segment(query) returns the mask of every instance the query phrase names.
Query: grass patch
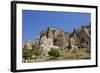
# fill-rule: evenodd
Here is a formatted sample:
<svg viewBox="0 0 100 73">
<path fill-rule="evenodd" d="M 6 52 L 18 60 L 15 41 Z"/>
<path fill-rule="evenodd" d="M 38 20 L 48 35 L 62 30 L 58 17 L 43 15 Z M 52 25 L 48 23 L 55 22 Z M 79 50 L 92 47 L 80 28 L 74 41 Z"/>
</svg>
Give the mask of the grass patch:
<svg viewBox="0 0 100 73">
<path fill-rule="evenodd" d="M 64 51 L 60 53 L 60 56 L 64 59 L 90 59 L 90 49 L 84 48 L 86 49 L 81 49 L 73 50 L 68 52 L 64 52 Z"/>
<path fill-rule="evenodd" d="M 91 57 L 91 50 L 87 48 L 82 48 L 84 49 L 77 49 L 69 51 L 62 51 L 58 52 L 60 53 L 58 57 L 55 58 L 57 59 L 51 59 L 51 57 L 49 56 L 45 56 L 41 55 L 43 56 L 38 56 L 36 60 L 35 59 L 31 59 L 28 63 L 35 62 L 43 62 L 47 61 L 60 60 L 65 60 L 63 59 L 67 60 L 71 60 L 75 59 L 73 60 L 82 59 L 90 59 Z"/>
</svg>

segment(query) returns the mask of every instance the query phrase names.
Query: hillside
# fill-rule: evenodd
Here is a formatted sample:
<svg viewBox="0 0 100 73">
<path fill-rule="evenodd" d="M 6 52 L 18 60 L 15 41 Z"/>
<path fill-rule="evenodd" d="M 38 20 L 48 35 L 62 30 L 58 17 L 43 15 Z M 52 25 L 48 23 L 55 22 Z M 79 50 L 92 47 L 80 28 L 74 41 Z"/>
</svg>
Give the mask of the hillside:
<svg viewBox="0 0 100 73">
<path fill-rule="evenodd" d="M 29 49 L 31 50 L 34 45 L 35 47 L 43 49 L 44 54 L 47 55 L 48 55 L 48 51 L 52 48 L 55 48 L 61 50 L 69 50 L 68 45 L 70 42 L 71 44 L 71 48 L 69 49 L 76 49 L 85 48 L 89 48 L 90 50 L 91 46 L 91 28 L 90 23 L 89 25 L 83 26 L 79 27 L 81 28 L 73 29 L 73 32 L 64 32 L 63 30 L 56 28 L 51 28 L 49 27 L 42 31 L 41 31 L 39 36 L 38 39 L 37 39 L 34 41 L 30 40 L 25 42 L 23 42 L 23 48 Z"/>
</svg>

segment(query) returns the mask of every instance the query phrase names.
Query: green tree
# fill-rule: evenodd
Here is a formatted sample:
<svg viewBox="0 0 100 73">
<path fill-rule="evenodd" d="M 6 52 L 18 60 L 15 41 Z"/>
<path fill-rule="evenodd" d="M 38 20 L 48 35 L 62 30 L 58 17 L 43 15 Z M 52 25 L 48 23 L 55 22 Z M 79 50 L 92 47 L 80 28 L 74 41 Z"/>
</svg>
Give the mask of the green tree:
<svg viewBox="0 0 100 73">
<path fill-rule="evenodd" d="M 31 50 L 23 48 L 23 54 L 22 52 L 23 56 L 23 57 L 25 60 L 26 63 L 26 60 L 31 59 L 32 55 L 33 55 Z"/>
<path fill-rule="evenodd" d="M 50 57 L 51 56 L 52 59 L 57 59 L 57 56 L 58 58 L 60 53 L 59 50 L 52 48 L 51 49 L 48 53 Z"/>
<path fill-rule="evenodd" d="M 69 51 L 72 47 L 71 44 L 71 42 L 70 40 L 67 47 Z"/>
<path fill-rule="evenodd" d="M 37 58 L 42 55 L 43 52 L 41 48 L 35 48 L 32 50 L 33 54 L 34 56 L 35 54 L 35 62 Z"/>
</svg>

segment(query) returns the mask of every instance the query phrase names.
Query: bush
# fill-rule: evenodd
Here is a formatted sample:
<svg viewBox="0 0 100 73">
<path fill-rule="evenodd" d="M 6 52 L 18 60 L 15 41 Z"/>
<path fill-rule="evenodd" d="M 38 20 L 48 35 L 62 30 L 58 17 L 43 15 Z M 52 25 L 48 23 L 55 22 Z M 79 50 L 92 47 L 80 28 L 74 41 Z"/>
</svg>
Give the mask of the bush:
<svg viewBox="0 0 100 73">
<path fill-rule="evenodd" d="M 36 56 L 38 56 L 42 55 L 42 49 L 38 48 L 37 48 L 33 50 L 33 54 Z"/>
<path fill-rule="evenodd" d="M 40 48 L 36 48 L 36 47 L 33 49 L 32 50 L 33 55 L 35 55 L 35 60 L 40 56 L 43 54 L 43 50 Z"/>
<path fill-rule="evenodd" d="M 30 59 L 32 56 L 32 51 L 28 49 L 23 48 L 23 52 L 22 55 L 23 53 L 23 58 L 26 60 Z"/>
<path fill-rule="evenodd" d="M 23 51 L 23 57 L 25 60 L 26 63 L 26 60 L 32 59 L 32 56 L 35 55 L 35 60 L 36 60 L 38 56 L 42 55 L 43 51 L 42 53 L 42 49 L 34 47 L 35 48 L 30 49 L 32 50 L 24 48 L 23 49 L 22 53 Z"/>
<path fill-rule="evenodd" d="M 48 53 L 50 57 L 51 56 L 52 59 L 57 59 L 57 56 L 58 58 L 60 53 L 59 50 L 52 48 L 51 49 Z"/>
<path fill-rule="evenodd" d="M 71 41 L 69 41 L 67 48 L 70 50 L 72 48 L 71 43 Z"/>
<path fill-rule="evenodd" d="M 86 51 L 86 53 L 90 53 L 92 51 L 88 48 Z"/>
</svg>

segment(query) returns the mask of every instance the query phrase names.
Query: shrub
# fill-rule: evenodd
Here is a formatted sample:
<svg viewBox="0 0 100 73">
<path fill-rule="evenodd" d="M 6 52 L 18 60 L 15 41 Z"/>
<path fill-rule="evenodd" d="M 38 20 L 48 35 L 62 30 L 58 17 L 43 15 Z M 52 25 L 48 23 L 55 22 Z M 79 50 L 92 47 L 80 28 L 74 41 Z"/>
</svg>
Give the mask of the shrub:
<svg viewBox="0 0 100 73">
<path fill-rule="evenodd" d="M 57 59 L 57 56 L 58 58 L 60 53 L 59 50 L 52 48 L 51 49 L 48 53 L 50 57 L 51 56 L 52 59 Z"/>
<path fill-rule="evenodd" d="M 32 56 L 32 51 L 28 49 L 23 48 L 23 54 L 22 52 L 23 56 L 24 60 L 25 58 L 25 61 L 31 58 Z"/>
<path fill-rule="evenodd" d="M 87 48 L 86 53 L 90 53 L 90 51 L 92 50 L 88 49 Z"/>
<path fill-rule="evenodd" d="M 33 56 L 34 55 L 35 55 L 35 59 L 36 61 L 37 57 L 41 56 L 43 54 L 43 50 L 40 48 L 36 48 L 32 49 Z"/>
<path fill-rule="evenodd" d="M 70 49 L 72 48 L 71 43 L 71 41 L 69 41 L 67 48 Z"/>
<path fill-rule="evenodd" d="M 40 56 L 42 54 L 42 50 L 39 48 L 37 48 L 33 50 L 33 54 L 36 56 Z"/>
</svg>

